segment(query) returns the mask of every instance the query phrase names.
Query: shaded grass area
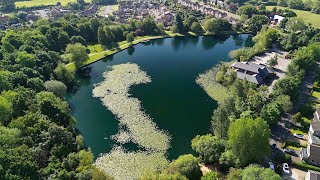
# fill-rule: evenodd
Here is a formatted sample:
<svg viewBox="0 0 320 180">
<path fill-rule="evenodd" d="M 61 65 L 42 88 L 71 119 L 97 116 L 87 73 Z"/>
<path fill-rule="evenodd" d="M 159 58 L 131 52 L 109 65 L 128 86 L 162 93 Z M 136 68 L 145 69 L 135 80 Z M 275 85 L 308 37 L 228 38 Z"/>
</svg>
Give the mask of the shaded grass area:
<svg viewBox="0 0 320 180">
<path fill-rule="evenodd" d="M 27 7 L 40 6 L 45 6 L 56 5 L 59 1 L 62 5 L 66 5 L 70 2 L 77 2 L 77 0 L 31 0 L 29 1 L 21 1 L 15 2 L 15 5 L 18 7 L 25 7 L 23 6 Z M 91 3 L 91 0 L 85 0 L 85 2 Z"/>
<path fill-rule="evenodd" d="M 266 6 L 267 10 L 271 10 L 275 7 L 278 9 L 288 9 L 294 11 L 297 15 L 297 17 L 301 18 L 305 21 L 303 22 L 309 23 L 313 26 L 319 28 L 320 28 L 320 15 L 318 14 L 313 13 L 309 11 L 305 11 L 301 10 L 292 9 L 285 7 L 277 6 Z"/>
</svg>

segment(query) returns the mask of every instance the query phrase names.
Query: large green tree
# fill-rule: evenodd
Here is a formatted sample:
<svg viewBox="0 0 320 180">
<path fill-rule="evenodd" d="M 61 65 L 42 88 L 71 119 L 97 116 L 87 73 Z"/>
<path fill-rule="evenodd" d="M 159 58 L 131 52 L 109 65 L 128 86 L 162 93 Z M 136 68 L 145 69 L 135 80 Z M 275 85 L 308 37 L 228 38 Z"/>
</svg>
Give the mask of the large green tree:
<svg viewBox="0 0 320 180">
<path fill-rule="evenodd" d="M 202 173 L 201 173 L 198 159 L 192 155 L 190 154 L 186 155 L 184 155 L 177 157 L 179 158 L 170 163 L 167 169 L 168 173 L 172 174 L 179 173 L 184 176 L 185 176 L 189 179 L 198 179 L 200 178 Z"/>
<path fill-rule="evenodd" d="M 79 43 L 75 43 L 77 44 L 69 44 L 66 49 L 66 55 L 70 57 L 70 61 L 75 63 L 76 68 L 79 68 L 84 65 L 84 64 L 89 57 L 86 51 L 86 47 Z"/>
<path fill-rule="evenodd" d="M 199 136 L 199 135 L 195 137 L 192 141 L 192 149 L 198 153 L 202 161 L 206 163 L 214 163 L 218 162 L 220 155 L 225 151 L 225 147 L 226 145 L 225 141 L 218 138 L 209 134 L 207 135 Z"/>
<path fill-rule="evenodd" d="M 243 118 L 231 123 L 228 133 L 228 143 L 232 152 L 237 155 L 238 158 L 241 165 L 243 166 L 261 159 L 268 154 L 270 150 L 269 141 L 270 134 L 270 130 L 266 122 L 259 118 L 255 119 Z"/>
</svg>

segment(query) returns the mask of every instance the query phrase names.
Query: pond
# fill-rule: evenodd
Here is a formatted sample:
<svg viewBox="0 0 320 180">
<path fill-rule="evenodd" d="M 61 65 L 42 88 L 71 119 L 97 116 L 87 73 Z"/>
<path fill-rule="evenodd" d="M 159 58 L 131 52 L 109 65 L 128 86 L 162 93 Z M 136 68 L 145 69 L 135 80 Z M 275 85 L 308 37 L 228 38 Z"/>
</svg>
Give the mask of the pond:
<svg viewBox="0 0 320 180">
<path fill-rule="evenodd" d="M 171 146 L 167 153 L 169 159 L 174 159 L 183 154 L 192 153 L 191 144 L 191 140 L 197 135 L 209 134 L 211 125 L 210 122 L 213 111 L 217 106 L 217 103 L 208 96 L 205 92 L 195 81 L 198 75 L 209 69 L 221 61 L 231 61 L 227 54 L 232 50 L 242 47 L 252 45 L 251 36 L 244 33 L 243 35 L 194 37 L 184 37 L 163 39 L 155 40 L 138 45 L 118 53 L 111 57 L 108 57 L 91 65 L 90 78 L 79 78 L 80 86 L 76 93 L 68 95 L 67 99 L 70 104 L 73 114 L 77 121 L 76 128 L 80 131 L 84 138 L 85 146 L 90 147 L 96 158 L 101 153 L 108 153 L 116 143 L 110 136 L 118 134 L 118 122 L 114 115 L 102 104 L 100 99 L 93 97 L 92 92 L 95 84 L 99 83 L 104 80 L 103 74 L 109 66 L 130 62 L 138 64 L 142 70 L 146 72 L 152 79 L 151 83 L 138 85 L 131 88 L 130 92 L 131 96 L 139 99 L 145 113 L 149 115 L 160 129 L 167 132 L 172 138 L 170 142 Z M 137 149 L 136 145 L 132 143 L 124 146 L 131 151 Z"/>
</svg>

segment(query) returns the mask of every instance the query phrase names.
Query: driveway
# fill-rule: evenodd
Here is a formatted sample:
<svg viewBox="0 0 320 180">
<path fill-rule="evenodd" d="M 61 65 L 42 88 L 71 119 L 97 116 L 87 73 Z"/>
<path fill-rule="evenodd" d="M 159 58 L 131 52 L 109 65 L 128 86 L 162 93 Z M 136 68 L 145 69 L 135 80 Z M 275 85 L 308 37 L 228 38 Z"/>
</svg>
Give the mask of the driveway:
<svg viewBox="0 0 320 180">
<path fill-rule="evenodd" d="M 300 170 L 295 168 L 290 168 L 290 174 L 286 175 L 288 174 L 284 174 L 282 177 L 283 180 L 304 180 L 306 176 L 307 172 L 305 171 Z"/>
<path fill-rule="evenodd" d="M 288 53 L 288 52 L 277 50 L 279 49 L 274 48 L 270 50 L 272 51 L 271 52 L 267 52 L 259 56 L 255 56 L 251 61 L 260 64 L 264 64 L 266 65 L 269 60 L 277 55 L 278 57 L 278 64 L 274 67 L 274 71 L 276 75 L 276 77 L 271 80 L 272 81 L 268 83 L 268 88 L 269 92 L 272 92 L 273 88 L 273 87 L 277 81 L 285 77 L 285 73 L 287 70 L 288 65 L 290 64 L 290 60 L 289 59 L 285 59 L 285 57 Z"/>
</svg>

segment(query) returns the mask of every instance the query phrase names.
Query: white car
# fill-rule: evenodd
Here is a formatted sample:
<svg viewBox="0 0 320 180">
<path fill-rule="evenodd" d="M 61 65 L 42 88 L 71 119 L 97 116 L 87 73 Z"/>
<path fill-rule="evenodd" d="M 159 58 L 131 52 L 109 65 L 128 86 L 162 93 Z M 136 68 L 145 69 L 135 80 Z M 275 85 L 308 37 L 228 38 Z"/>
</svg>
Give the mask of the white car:
<svg viewBox="0 0 320 180">
<path fill-rule="evenodd" d="M 287 163 L 283 163 L 282 168 L 284 173 L 286 174 L 290 174 L 290 172 L 289 165 Z"/>
<path fill-rule="evenodd" d="M 304 139 L 304 135 L 302 134 L 300 134 L 294 133 L 294 136 L 299 139 Z"/>
</svg>

